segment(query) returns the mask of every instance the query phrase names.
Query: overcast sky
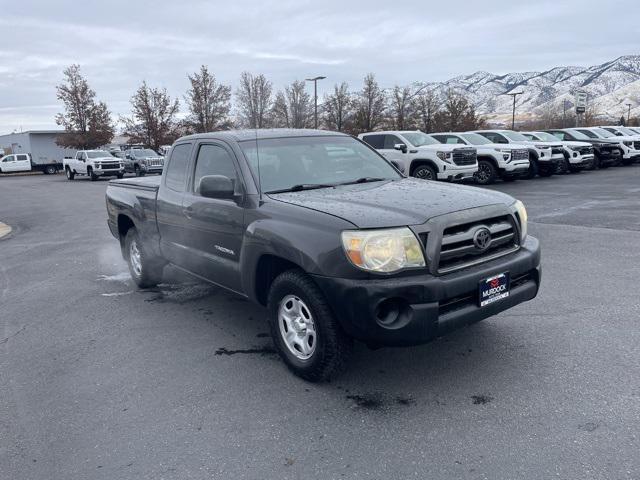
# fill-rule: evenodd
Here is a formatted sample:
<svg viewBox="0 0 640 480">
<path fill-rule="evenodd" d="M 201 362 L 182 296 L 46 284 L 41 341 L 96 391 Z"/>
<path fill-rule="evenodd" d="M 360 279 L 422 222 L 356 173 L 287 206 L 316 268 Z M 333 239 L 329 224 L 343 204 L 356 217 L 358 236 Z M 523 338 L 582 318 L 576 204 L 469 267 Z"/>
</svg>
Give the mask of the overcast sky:
<svg viewBox="0 0 640 480">
<path fill-rule="evenodd" d="M 188 87 L 186 75 L 205 63 L 220 81 L 236 86 L 241 71 L 263 73 L 279 88 L 293 80 L 318 75 L 329 77 L 318 85 L 321 93 L 337 82 L 348 81 L 353 89 L 359 89 L 363 75 L 374 71 L 382 87 L 421 81 L 437 81 L 481 70 L 499 73 L 548 69 L 560 65 L 592 66 L 623 55 L 640 53 L 640 0 L 575 1 L 567 0 L 522 2 L 516 1 L 344 1 L 325 0 L 229 1 L 118 1 L 23 0 L 10 2 L 2 0 L 0 11 L 0 134 L 21 129 L 55 128 L 54 116 L 60 109 L 55 96 L 55 85 L 61 81 L 63 67 L 77 62 L 102 101 L 106 101 L 115 116 L 128 113 L 130 96 L 144 78 L 152 86 L 166 87 L 171 95 L 181 98 Z"/>
</svg>

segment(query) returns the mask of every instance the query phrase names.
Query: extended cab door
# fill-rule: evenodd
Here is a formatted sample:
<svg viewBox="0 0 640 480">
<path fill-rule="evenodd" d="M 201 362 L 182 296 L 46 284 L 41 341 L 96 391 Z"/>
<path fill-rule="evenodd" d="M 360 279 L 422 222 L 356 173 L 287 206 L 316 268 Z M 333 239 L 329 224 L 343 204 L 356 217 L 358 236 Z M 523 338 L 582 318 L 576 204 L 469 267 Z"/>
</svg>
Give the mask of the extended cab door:
<svg viewBox="0 0 640 480">
<path fill-rule="evenodd" d="M 0 164 L 0 169 L 3 173 L 12 172 L 14 171 L 16 161 L 15 160 L 16 155 L 10 155 L 12 154 L 8 155 L 7 155 L 2 158 L 2 162 Z"/>
<path fill-rule="evenodd" d="M 160 247 L 163 258 L 185 269 L 188 262 L 186 248 L 186 232 L 184 228 L 184 217 L 182 205 L 187 183 L 192 149 L 192 142 L 177 144 L 173 150 L 160 185 L 156 201 L 156 216 L 160 239 Z"/>
<path fill-rule="evenodd" d="M 232 150 L 222 142 L 211 140 L 196 145 L 196 159 L 183 201 L 185 247 L 188 257 L 187 269 L 215 283 L 236 291 L 241 291 L 239 262 L 244 230 L 244 210 L 242 202 L 244 195 L 244 184 L 237 160 Z M 207 198 L 200 195 L 199 187 L 201 178 L 213 175 L 224 176 L 231 179 L 234 189 L 234 197 L 226 199 L 220 198 Z"/>
</svg>

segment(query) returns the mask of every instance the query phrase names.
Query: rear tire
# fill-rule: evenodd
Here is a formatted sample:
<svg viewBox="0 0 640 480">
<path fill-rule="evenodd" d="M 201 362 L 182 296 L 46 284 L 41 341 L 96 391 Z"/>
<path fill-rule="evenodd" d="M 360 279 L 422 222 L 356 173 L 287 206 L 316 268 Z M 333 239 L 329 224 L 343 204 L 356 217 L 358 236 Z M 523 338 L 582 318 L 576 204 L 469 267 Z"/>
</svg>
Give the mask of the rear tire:
<svg viewBox="0 0 640 480">
<path fill-rule="evenodd" d="M 52 175 L 57 174 L 58 171 L 56 166 L 54 165 L 48 165 L 44 168 L 43 173 L 45 174 Z"/>
<path fill-rule="evenodd" d="M 474 174 L 474 178 L 477 184 L 482 185 L 489 185 L 494 183 L 496 179 L 497 175 L 497 171 L 495 167 L 492 162 L 485 160 L 478 160 L 478 171 Z"/>
<path fill-rule="evenodd" d="M 411 176 L 421 179 L 426 180 L 437 180 L 437 176 L 436 172 L 434 168 L 428 165 L 418 165 L 413 171 Z"/>
<path fill-rule="evenodd" d="M 131 276 L 133 280 L 139 288 L 151 288 L 156 286 L 161 282 L 164 263 L 159 258 L 155 257 L 147 251 L 139 236 L 136 228 L 130 228 L 125 236 L 123 256 L 127 262 Z"/>
<path fill-rule="evenodd" d="M 296 375 L 310 382 L 326 381 L 343 369 L 351 354 L 353 347 L 353 340 L 343 330 L 330 308 L 323 294 L 309 276 L 298 270 L 289 270 L 279 275 L 273 282 L 270 289 L 268 299 L 269 324 L 273 340 L 280 356 L 289 369 Z"/>
<path fill-rule="evenodd" d="M 75 173 L 68 167 L 66 167 L 65 172 L 67 179 L 70 181 L 74 180 L 75 177 Z"/>
</svg>

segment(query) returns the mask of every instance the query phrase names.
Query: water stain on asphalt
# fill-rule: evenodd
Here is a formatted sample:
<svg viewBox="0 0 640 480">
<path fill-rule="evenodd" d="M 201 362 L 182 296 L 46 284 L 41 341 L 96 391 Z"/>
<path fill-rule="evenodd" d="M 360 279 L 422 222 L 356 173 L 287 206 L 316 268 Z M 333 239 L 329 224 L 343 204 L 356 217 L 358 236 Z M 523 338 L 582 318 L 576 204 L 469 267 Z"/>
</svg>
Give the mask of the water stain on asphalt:
<svg viewBox="0 0 640 480">
<path fill-rule="evenodd" d="M 378 411 L 390 408 L 395 405 L 399 405 L 404 407 L 416 405 L 414 398 L 402 396 L 396 396 L 392 398 L 383 395 L 377 392 L 372 393 L 346 395 L 345 398 L 352 401 L 355 408 L 371 411 Z"/>
<path fill-rule="evenodd" d="M 230 356 L 238 354 L 258 354 L 262 356 L 274 355 L 276 352 L 274 348 L 268 345 L 266 346 L 258 347 L 254 347 L 247 349 L 237 349 L 231 350 L 224 347 L 218 348 L 214 354 L 214 355 L 219 356 L 223 355 Z"/>
<path fill-rule="evenodd" d="M 471 398 L 473 402 L 474 405 L 483 405 L 488 403 L 492 401 L 493 397 L 486 395 L 472 395 Z"/>
<path fill-rule="evenodd" d="M 577 427 L 581 430 L 588 432 L 592 432 L 596 430 L 599 426 L 597 423 L 593 422 L 589 422 L 580 425 Z"/>
<path fill-rule="evenodd" d="M 153 303 L 172 303 L 181 305 L 190 302 L 198 300 L 215 295 L 218 289 L 210 285 L 202 284 L 168 285 L 164 284 L 157 288 L 146 291 L 157 294 L 150 298 L 145 299 L 146 302 Z"/>
<path fill-rule="evenodd" d="M 259 333 L 255 336 L 258 338 L 266 338 L 270 336 L 270 334 L 268 333 L 261 332 L 263 333 Z"/>
</svg>

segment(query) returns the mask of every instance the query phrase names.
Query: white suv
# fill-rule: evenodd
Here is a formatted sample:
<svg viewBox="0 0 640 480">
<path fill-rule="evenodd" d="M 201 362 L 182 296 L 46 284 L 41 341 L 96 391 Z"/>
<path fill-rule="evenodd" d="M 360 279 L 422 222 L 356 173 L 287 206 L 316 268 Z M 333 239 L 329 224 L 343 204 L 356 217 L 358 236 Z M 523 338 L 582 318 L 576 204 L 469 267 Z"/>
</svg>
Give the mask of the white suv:
<svg viewBox="0 0 640 480">
<path fill-rule="evenodd" d="M 474 133 L 443 132 L 428 134 L 443 144 L 474 146 L 477 150 L 478 171 L 474 177 L 477 183 L 483 185 L 492 184 L 499 177 L 506 181 L 512 181 L 527 173 L 529 169 L 529 149 L 527 145 L 509 144 L 495 144 L 481 135 Z"/>
<path fill-rule="evenodd" d="M 564 150 L 560 141 L 548 142 L 532 141 L 520 133 L 512 130 L 483 130 L 475 132 L 487 138 L 492 142 L 498 144 L 526 144 L 529 148 L 530 154 L 529 158 L 530 162 L 530 167 L 526 178 L 532 178 L 537 175 L 544 176 L 550 176 L 554 174 L 558 165 L 564 158 Z"/>
<path fill-rule="evenodd" d="M 473 177 L 478 170 L 477 155 L 476 149 L 463 146 L 445 145 L 420 131 L 385 131 L 360 134 L 359 138 L 381 153 L 388 160 L 406 175 L 429 180 L 461 180 Z"/>
<path fill-rule="evenodd" d="M 590 128 L 576 128 L 582 133 L 593 138 L 600 138 L 619 142 L 620 149 L 622 150 L 622 165 L 629 165 L 640 160 L 640 135 L 634 134 L 633 131 L 621 130 L 622 127 L 616 127 L 612 132 L 612 127 L 592 127 Z M 592 135 L 598 135 L 594 137 Z"/>
<path fill-rule="evenodd" d="M 561 143 L 563 147 L 565 157 L 559 166 L 557 173 L 577 172 L 584 169 L 591 167 L 594 161 L 594 148 L 590 143 L 584 142 L 563 140 Z M 558 141 L 557 137 L 547 132 L 535 131 L 533 132 L 522 132 L 525 136 L 533 141 L 545 141 L 549 142 Z"/>
</svg>

